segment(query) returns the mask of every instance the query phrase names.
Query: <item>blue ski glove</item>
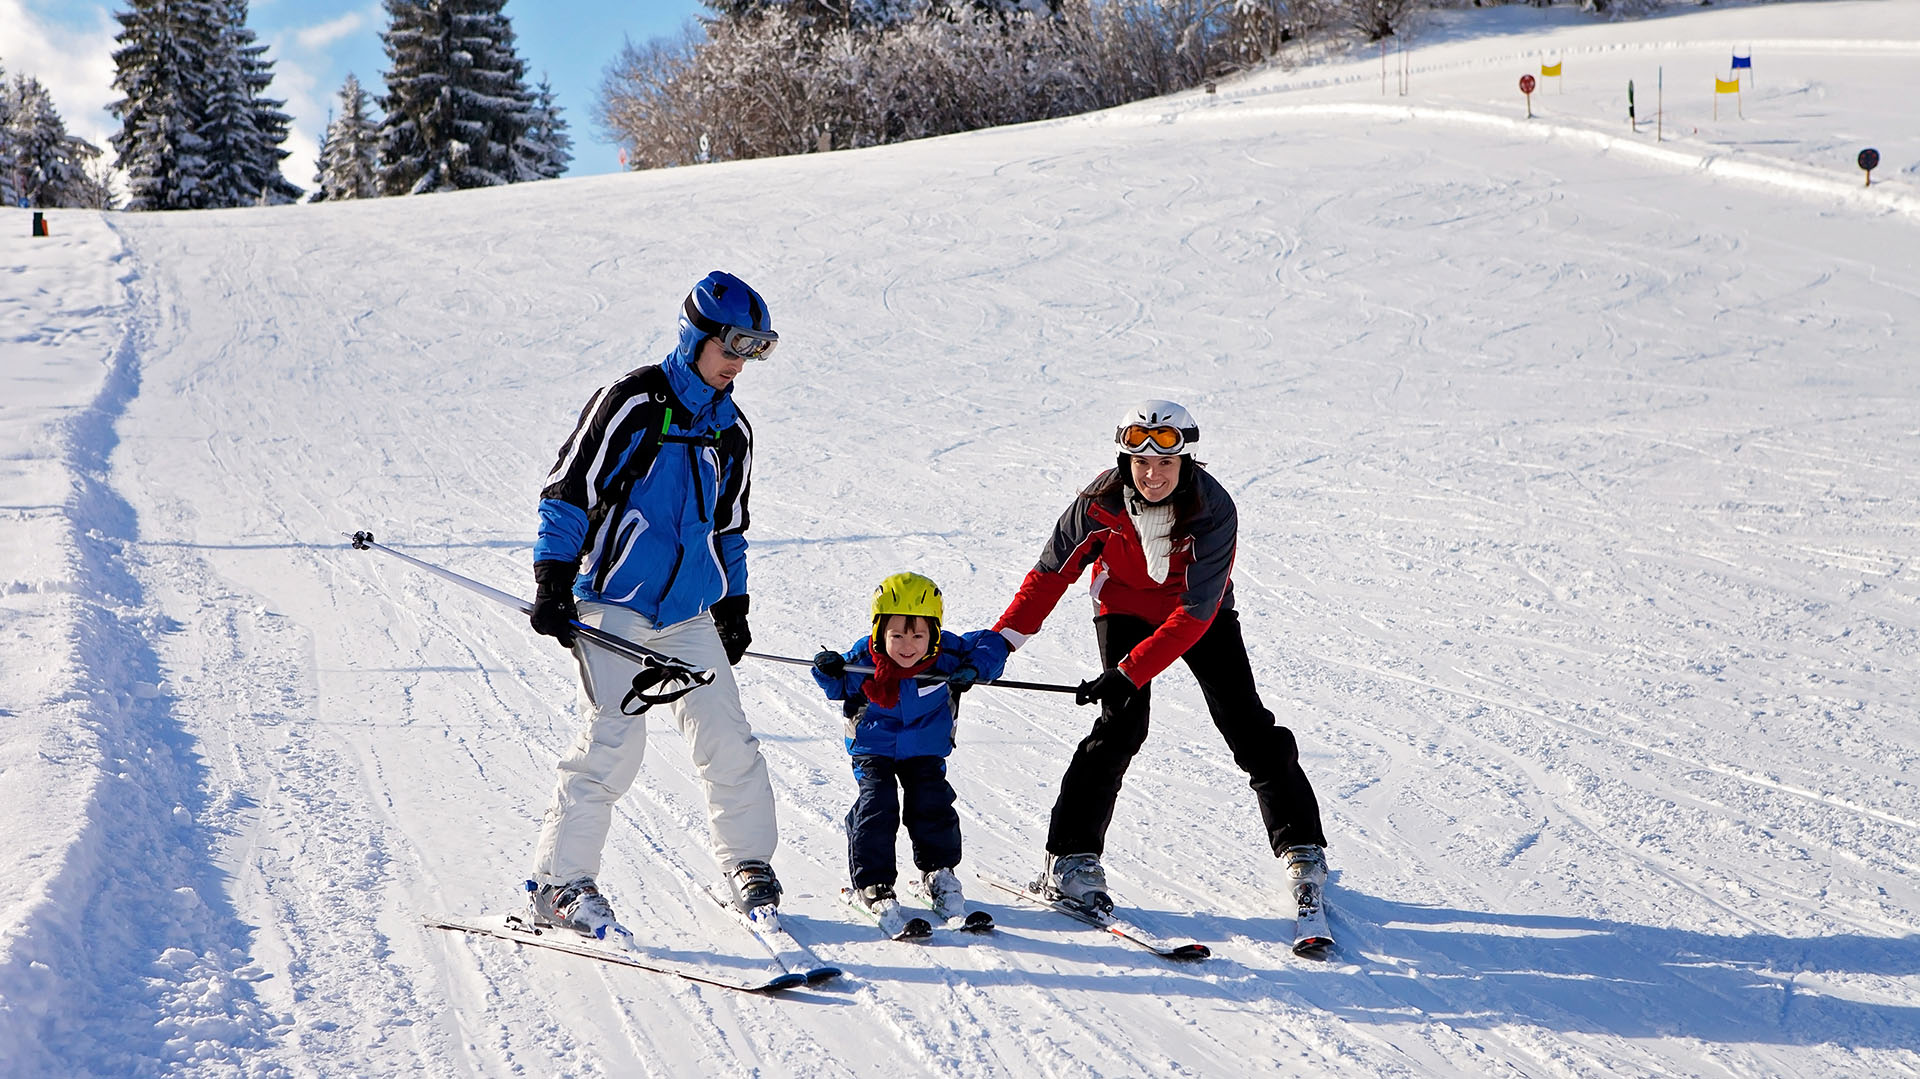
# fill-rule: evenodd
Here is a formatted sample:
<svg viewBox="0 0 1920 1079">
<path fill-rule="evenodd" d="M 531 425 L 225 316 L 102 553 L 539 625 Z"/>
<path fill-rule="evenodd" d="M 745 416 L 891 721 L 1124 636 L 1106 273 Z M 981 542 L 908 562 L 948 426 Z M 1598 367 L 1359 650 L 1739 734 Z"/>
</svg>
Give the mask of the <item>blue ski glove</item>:
<svg viewBox="0 0 1920 1079">
<path fill-rule="evenodd" d="M 1097 702 L 1117 708 L 1124 708 L 1138 691 L 1138 687 L 1117 667 L 1108 669 L 1096 678 L 1080 683 L 1076 690 L 1076 704 L 1083 705 Z"/>
<path fill-rule="evenodd" d="M 838 679 L 845 676 L 846 659 L 839 653 L 831 650 L 823 649 L 813 658 L 812 667 L 826 677 Z"/>
<path fill-rule="evenodd" d="M 947 685 L 955 692 L 963 693 L 973 687 L 979 679 L 979 672 L 972 665 L 964 665 L 957 668 L 947 676 Z"/>
<path fill-rule="evenodd" d="M 576 637 L 572 624 L 579 617 L 572 590 L 578 571 L 577 563 L 558 560 L 546 560 L 535 563 L 536 595 L 528 621 L 537 634 L 554 637 L 564 648 L 573 649 Z"/>
</svg>

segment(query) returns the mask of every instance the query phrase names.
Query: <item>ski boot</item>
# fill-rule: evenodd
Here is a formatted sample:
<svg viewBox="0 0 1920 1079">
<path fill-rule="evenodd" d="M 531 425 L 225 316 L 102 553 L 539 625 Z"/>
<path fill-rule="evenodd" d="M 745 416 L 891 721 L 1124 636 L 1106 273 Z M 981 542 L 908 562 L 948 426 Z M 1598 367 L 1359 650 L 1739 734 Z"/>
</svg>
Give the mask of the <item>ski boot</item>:
<svg viewBox="0 0 1920 1079">
<path fill-rule="evenodd" d="M 876 884 L 857 889 L 855 893 L 860 903 L 873 913 L 878 914 L 886 910 L 891 906 L 898 907 L 897 896 L 893 887 L 886 884 Z"/>
<path fill-rule="evenodd" d="M 961 883 L 950 868 L 941 868 L 927 872 L 923 878 L 925 895 L 935 915 L 945 923 L 964 918 L 967 912 L 966 902 Z"/>
<path fill-rule="evenodd" d="M 1316 845 L 1299 845 L 1286 848 L 1284 855 L 1290 884 L 1296 892 L 1303 885 L 1311 885 L 1317 906 L 1319 893 L 1323 888 L 1329 875 L 1323 848 Z"/>
<path fill-rule="evenodd" d="M 911 914 L 899 903 L 893 886 L 889 884 L 875 884 L 856 889 L 845 889 L 843 894 L 849 902 L 865 910 L 886 936 L 894 940 L 909 941 L 924 941 L 932 935 L 932 925 L 925 919 Z"/>
<path fill-rule="evenodd" d="M 1327 924 L 1323 892 L 1328 873 L 1323 848 L 1317 845 L 1299 845 L 1288 848 L 1283 852 L 1287 867 L 1289 890 L 1295 906 L 1295 936 L 1293 947 L 1296 954 L 1309 957 L 1322 957 L 1330 951 L 1334 942 Z"/>
<path fill-rule="evenodd" d="M 1099 855 L 1092 853 L 1057 855 L 1049 853 L 1039 891 L 1050 899 L 1063 901 L 1101 915 L 1110 915 L 1114 906 Z"/>
<path fill-rule="evenodd" d="M 965 898 L 960 881 L 951 868 L 940 868 L 925 873 L 915 887 L 926 898 L 935 916 L 944 927 L 975 933 L 991 930 L 995 927 L 992 914 L 984 910 L 970 908 Z"/>
<path fill-rule="evenodd" d="M 754 908 L 771 905 L 777 905 L 782 894 L 782 888 L 769 863 L 758 860 L 747 860 L 739 863 L 729 875 L 734 904 L 742 912 L 751 912 Z"/>
<path fill-rule="evenodd" d="M 603 940 L 630 935 L 616 918 L 609 902 L 599 891 L 593 879 L 587 875 L 561 885 L 543 884 L 530 880 L 525 883 L 529 896 L 530 914 L 534 924 L 572 929 L 583 935 Z"/>
</svg>

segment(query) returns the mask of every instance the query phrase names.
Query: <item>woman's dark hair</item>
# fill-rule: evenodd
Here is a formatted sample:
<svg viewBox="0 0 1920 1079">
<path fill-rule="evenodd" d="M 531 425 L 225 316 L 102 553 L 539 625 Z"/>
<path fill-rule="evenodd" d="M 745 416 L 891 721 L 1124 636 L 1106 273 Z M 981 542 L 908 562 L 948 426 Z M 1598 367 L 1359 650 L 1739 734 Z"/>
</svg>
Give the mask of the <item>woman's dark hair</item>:
<svg viewBox="0 0 1920 1079">
<path fill-rule="evenodd" d="M 1172 534 L 1183 537 L 1191 535 L 1191 526 L 1205 511 L 1206 503 L 1197 482 L 1197 472 L 1205 467 L 1204 463 L 1191 456 L 1182 456 L 1180 480 L 1167 500 L 1174 510 Z M 1098 478 L 1082 492 L 1082 496 L 1098 499 L 1133 491 L 1134 486 L 1131 468 L 1132 454 L 1118 453 L 1116 460 L 1116 468 Z"/>
</svg>

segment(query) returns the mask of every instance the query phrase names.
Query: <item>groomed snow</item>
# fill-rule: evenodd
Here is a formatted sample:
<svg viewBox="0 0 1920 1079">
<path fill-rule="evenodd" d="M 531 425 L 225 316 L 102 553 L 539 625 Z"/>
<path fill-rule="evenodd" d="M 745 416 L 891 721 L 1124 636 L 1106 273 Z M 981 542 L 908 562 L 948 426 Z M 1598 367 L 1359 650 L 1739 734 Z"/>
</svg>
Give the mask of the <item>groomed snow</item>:
<svg viewBox="0 0 1920 1079">
<path fill-rule="evenodd" d="M 0 1076 L 735 1075 L 789 1076 L 1843 1076 L 1920 1074 L 1920 576 L 1919 139 L 1920 4 L 1837 2 L 1703 8 L 1634 24 L 1516 6 L 1435 20 L 1414 41 L 1406 96 L 1378 55 L 1326 59 L 1100 115 L 887 148 L 399 200 L 167 215 L 54 213 L 52 238 L 29 241 L 23 212 L 0 215 L 0 749 Z M 538 488 L 579 407 L 599 384 L 665 354 L 686 286 L 719 266 L 765 292 L 784 341 L 738 389 L 757 434 L 751 561 L 755 648 L 797 656 L 857 638 L 873 581 L 907 567 L 940 581 L 957 630 L 994 620 L 1074 490 L 1110 460 L 1112 416 L 1146 395 L 1186 402 L 1241 516 L 1236 592 L 1267 702 L 1297 734 L 1332 837 L 1334 959 L 1293 958 L 1252 800 L 1183 669 L 1156 683 L 1155 729 L 1123 792 L 1107 853 L 1114 885 L 1159 930 L 1212 943 L 1216 959 L 1181 966 L 989 896 L 1002 928 L 988 941 L 893 945 L 837 907 L 851 782 L 834 711 L 800 668 L 749 660 L 737 669 L 781 798 L 786 908 L 846 979 L 767 999 L 426 930 L 421 914 L 500 912 L 516 903 L 557 756 L 573 738 L 569 662 L 514 614 L 382 555 L 349 550 L 348 531 L 525 595 Z M 708 902 L 704 817 L 683 744 L 657 721 L 643 778 L 619 811 L 602 884 L 652 946 L 745 966 L 763 958 Z M 1092 715 L 1057 696 L 981 688 L 968 696 L 953 766 L 971 866 L 1019 876 L 1036 868 L 1054 784 Z M 1097 666 L 1083 599 L 1071 597 L 1009 668 L 1009 678 L 1077 682 Z M 1755 84 L 1714 121 L 1705 86 L 1751 46 Z M 1664 82 L 1663 142 L 1625 123 L 1627 78 L 1644 119 Z M 1535 91 L 1530 123 L 1514 80 L 1559 57 L 1567 74 Z M 1851 161 L 1869 144 L 1883 155 L 1871 189 Z"/>
</svg>

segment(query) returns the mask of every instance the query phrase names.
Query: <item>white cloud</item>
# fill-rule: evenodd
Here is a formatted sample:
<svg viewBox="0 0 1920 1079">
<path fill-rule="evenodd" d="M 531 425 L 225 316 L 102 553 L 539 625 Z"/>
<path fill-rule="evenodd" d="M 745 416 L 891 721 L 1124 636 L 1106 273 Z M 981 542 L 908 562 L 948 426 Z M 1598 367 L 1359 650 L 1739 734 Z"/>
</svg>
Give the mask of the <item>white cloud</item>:
<svg viewBox="0 0 1920 1079">
<path fill-rule="evenodd" d="M 90 23 L 74 20 L 67 26 L 29 10 L 24 0 L 0 0 L 0 60 L 10 76 L 31 75 L 47 88 L 69 131 L 111 152 L 107 139 L 119 126 L 105 109 L 121 96 L 112 88 L 114 37 L 121 27 L 104 7 L 98 9 Z"/>
<path fill-rule="evenodd" d="M 331 20 L 295 31 L 293 37 L 296 44 L 304 50 L 315 51 L 324 50 L 335 42 L 359 30 L 367 21 L 366 13 L 350 12 Z"/>
<path fill-rule="evenodd" d="M 268 57 L 273 60 L 274 81 L 267 94 L 286 102 L 284 111 L 292 118 L 288 139 L 282 148 L 291 154 L 282 167 L 288 179 L 304 188 L 311 189 L 319 143 L 332 109 L 338 104 L 335 96 L 346 69 L 338 53 L 351 52 L 349 38 L 364 47 L 367 43 L 354 35 L 374 36 L 381 17 L 378 3 L 316 24 L 283 28 L 272 35 Z M 363 84 L 369 80 L 366 72 L 360 73 Z"/>
<path fill-rule="evenodd" d="M 307 65 L 308 52 L 294 58 L 280 42 L 275 42 L 267 55 L 273 62 L 273 82 L 267 91 L 267 95 L 286 101 L 284 110 L 291 118 L 288 140 L 281 147 L 292 155 L 282 163 L 283 175 L 302 188 L 310 188 L 315 169 L 319 138 L 327 122 L 329 91 L 319 87 L 318 80 Z M 325 57 L 313 57 L 324 67 Z"/>
</svg>

